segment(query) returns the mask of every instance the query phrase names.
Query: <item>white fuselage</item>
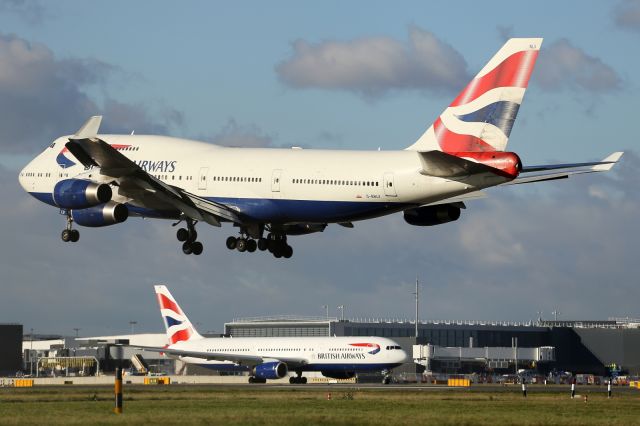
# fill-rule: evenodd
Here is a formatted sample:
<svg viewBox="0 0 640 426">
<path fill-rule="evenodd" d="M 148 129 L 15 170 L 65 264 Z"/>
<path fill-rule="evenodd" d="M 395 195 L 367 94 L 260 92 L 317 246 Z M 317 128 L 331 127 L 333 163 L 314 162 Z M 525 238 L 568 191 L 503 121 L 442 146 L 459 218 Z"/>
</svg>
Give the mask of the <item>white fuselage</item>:
<svg viewBox="0 0 640 426">
<path fill-rule="evenodd" d="M 457 181 L 423 175 L 419 155 L 413 151 L 352 151 L 256 148 L 228 148 L 200 142 L 161 136 L 127 135 L 101 135 L 100 138 L 115 147 L 124 155 L 138 164 L 143 170 L 166 183 L 183 189 L 200 197 L 225 204 L 238 212 L 245 222 L 268 223 L 336 223 L 376 217 L 481 189 L 483 185 L 477 182 Z M 61 137 L 22 170 L 19 179 L 23 188 L 41 201 L 54 205 L 51 194 L 56 183 L 61 180 L 74 178 L 91 180 L 100 183 L 114 180 L 100 174 L 98 169 L 85 169 L 65 147 L 68 137 Z M 146 201 L 144 197 L 123 197 L 115 186 L 112 200 L 129 205 L 132 215 L 174 218 L 180 214 L 172 206 Z"/>
<path fill-rule="evenodd" d="M 408 361 L 407 354 L 397 343 L 390 339 L 377 337 L 293 337 L 289 338 L 204 338 L 178 342 L 168 348 L 190 351 L 256 356 L 268 360 L 285 361 L 289 359 L 296 359 L 303 360 L 302 366 L 294 368 L 301 371 L 343 371 L 347 372 L 362 371 L 377 371 L 394 368 Z M 226 365 L 230 366 L 239 364 L 230 362 L 212 361 L 208 363 L 211 367 L 222 368 Z M 206 364 L 202 358 L 180 357 L 184 362 L 199 364 Z"/>
</svg>

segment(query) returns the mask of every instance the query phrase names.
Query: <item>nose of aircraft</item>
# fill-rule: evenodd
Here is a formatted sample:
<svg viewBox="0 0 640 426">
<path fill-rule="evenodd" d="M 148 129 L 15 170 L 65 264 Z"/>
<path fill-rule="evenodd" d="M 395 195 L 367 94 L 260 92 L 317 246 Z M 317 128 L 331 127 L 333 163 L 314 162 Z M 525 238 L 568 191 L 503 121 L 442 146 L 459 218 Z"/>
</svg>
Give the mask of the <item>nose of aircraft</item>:
<svg viewBox="0 0 640 426">
<path fill-rule="evenodd" d="M 397 351 L 398 361 L 396 362 L 400 363 L 404 363 L 409 362 L 409 357 L 407 353 L 404 349 L 400 349 L 402 350 Z"/>
<path fill-rule="evenodd" d="M 18 178 L 19 183 L 24 190 L 27 191 L 26 175 L 26 171 L 28 167 L 29 166 L 25 166 L 20 172 Z"/>
</svg>

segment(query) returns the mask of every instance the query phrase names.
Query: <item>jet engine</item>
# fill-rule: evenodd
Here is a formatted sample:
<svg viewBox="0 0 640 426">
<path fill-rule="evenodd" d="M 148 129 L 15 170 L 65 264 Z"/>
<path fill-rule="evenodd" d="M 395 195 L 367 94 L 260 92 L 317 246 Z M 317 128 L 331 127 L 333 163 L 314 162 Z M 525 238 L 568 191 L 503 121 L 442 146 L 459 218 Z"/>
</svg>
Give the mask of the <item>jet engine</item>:
<svg viewBox="0 0 640 426">
<path fill-rule="evenodd" d="M 458 219 L 461 213 L 460 208 L 452 204 L 442 204 L 444 205 L 428 206 L 412 209 L 404 210 L 404 218 L 407 223 L 416 226 L 432 226 L 454 221 Z"/>
<path fill-rule="evenodd" d="M 123 204 L 111 201 L 105 204 L 78 210 L 72 210 L 71 213 L 73 219 L 78 225 L 89 227 L 99 227 L 111 225 L 123 222 L 128 218 L 129 214 L 128 208 Z"/>
<path fill-rule="evenodd" d="M 64 209 L 84 209 L 106 203 L 111 200 L 112 195 L 112 191 L 110 186 L 106 184 L 100 184 L 85 180 L 75 179 L 65 179 L 56 184 L 52 193 L 53 199 L 56 205 Z"/>
<path fill-rule="evenodd" d="M 275 361 L 273 362 L 269 362 L 256 365 L 253 370 L 253 374 L 256 378 L 267 379 L 278 379 L 282 378 L 286 376 L 288 372 L 288 368 L 286 364 L 282 362 Z"/>
<path fill-rule="evenodd" d="M 336 379 L 350 379 L 354 377 L 355 377 L 355 372 L 351 371 L 321 371 L 321 374 L 325 377 Z"/>
</svg>

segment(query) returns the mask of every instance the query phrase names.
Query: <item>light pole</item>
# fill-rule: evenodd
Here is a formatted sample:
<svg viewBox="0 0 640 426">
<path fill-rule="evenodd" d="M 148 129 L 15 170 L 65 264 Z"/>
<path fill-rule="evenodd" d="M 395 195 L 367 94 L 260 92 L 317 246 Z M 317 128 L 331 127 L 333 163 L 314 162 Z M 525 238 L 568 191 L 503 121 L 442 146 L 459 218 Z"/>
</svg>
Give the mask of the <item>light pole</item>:
<svg viewBox="0 0 640 426">
<path fill-rule="evenodd" d="M 416 274 L 415 293 L 411 293 L 415 295 L 415 331 L 416 345 L 419 333 L 418 329 L 419 307 L 419 284 L 418 277 Z"/>
<path fill-rule="evenodd" d="M 556 308 L 552 313 L 554 316 L 554 321 L 558 322 L 557 321 L 558 319 L 558 315 L 560 314 L 560 311 Z"/>
<path fill-rule="evenodd" d="M 29 357 L 30 361 L 30 375 L 32 378 L 33 374 L 33 345 L 34 329 L 32 328 L 30 328 L 30 353 Z"/>
<path fill-rule="evenodd" d="M 341 312 L 341 322 L 345 321 L 344 320 L 344 305 L 339 305 L 338 307 L 337 305 L 337 310 L 338 308 Z"/>
<path fill-rule="evenodd" d="M 328 320 L 329 316 L 329 305 L 323 305 L 321 306 L 325 309 L 326 313 L 326 317 Z"/>
<path fill-rule="evenodd" d="M 75 337 L 78 338 L 79 336 L 79 332 L 80 328 L 73 328 L 73 329 L 75 332 Z"/>
<path fill-rule="evenodd" d="M 131 334 L 134 334 L 134 327 L 137 323 L 137 321 L 129 321 L 129 323 L 131 327 Z"/>
</svg>

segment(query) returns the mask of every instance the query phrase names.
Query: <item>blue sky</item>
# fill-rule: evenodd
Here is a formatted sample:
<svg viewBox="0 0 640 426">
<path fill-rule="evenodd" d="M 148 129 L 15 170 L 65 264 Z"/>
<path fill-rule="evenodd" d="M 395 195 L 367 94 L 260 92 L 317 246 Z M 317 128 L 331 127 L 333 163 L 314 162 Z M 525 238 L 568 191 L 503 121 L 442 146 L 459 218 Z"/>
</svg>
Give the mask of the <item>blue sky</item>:
<svg viewBox="0 0 640 426">
<path fill-rule="evenodd" d="M 425 291 L 425 318 L 530 319 L 540 310 L 549 312 L 556 308 L 570 317 L 604 318 L 616 315 L 640 315 L 632 301 L 639 296 L 634 275 L 637 229 L 638 144 L 634 118 L 639 106 L 639 57 L 634 53 L 640 38 L 640 1 L 591 2 L 588 8 L 580 1 L 526 3 L 501 1 L 475 2 L 287 2 L 39 1 L 0 0 L 0 157 L 3 199 L 0 238 L 15 242 L 2 249 L 6 281 L 0 301 L 0 319 L 51 332 L 68 332 L 79 324 L 88 333 L 126 331 L 129 319 L 136 319 L 145 330 L 159 330 L 161 325 L 151 293 L 153 283 L 166 282 L 184 302 L 193 319 L 215 329 L 234 316 L 279 313 L 322 314 L 321 304 L 348 305 L 347 315 L 411 317 L 411 281 L 417 272 L 426 276 L 432 291 Z M 19 190 L 16 175 L 20 168 L 55 137 L 75 131 L 90 114 L 104 114 L 104 127 L 113 131 L 166 133 L 224 144 L 352 149 L 401 149 L 413 143 L 457 94 L 454 76 L 475 74 L 509 36 L 546 38 L 509 145 L 528 164 L 593 160 L 618 150 L 629 151 L 619 169 L 609 175 L 493 192 L 490 200 L 471 203 L 459 222 L 432 229 L 417 229 L 403 223 L 401 215 L 357 225 L 354 230 L 328 229 L 326 233 L 296 240 L 294 259 L 288 263 L 225 251 L 222 245 L 230 230 L 206 229 L 205 254 L 197 259 L 182 257 L 168 224 L 131 220 L 119 227 L 84 231 L 78 246 L 63 245 L 57 237 L 64 223 L 55 210 L 38 203 Z M 369 50 L 377 42 L 391 46 L 394 54 L 412 64 L 419 58 L 426 77 L 413 80 L 394 75 L 384 80 L 348 57 L 343 69 L 356 69 L 353 75 L 331 74 L 321 67 L 301 75 L 295 65 L 321 52 L 355 51 L 376 67 L 390 64 Z M 413 36 L 429 37 L 437 48 L 433 58 L 416 57 Z M 451 60 L 450 76 L 428 76 L 437 65 Z"/>
</svg>

